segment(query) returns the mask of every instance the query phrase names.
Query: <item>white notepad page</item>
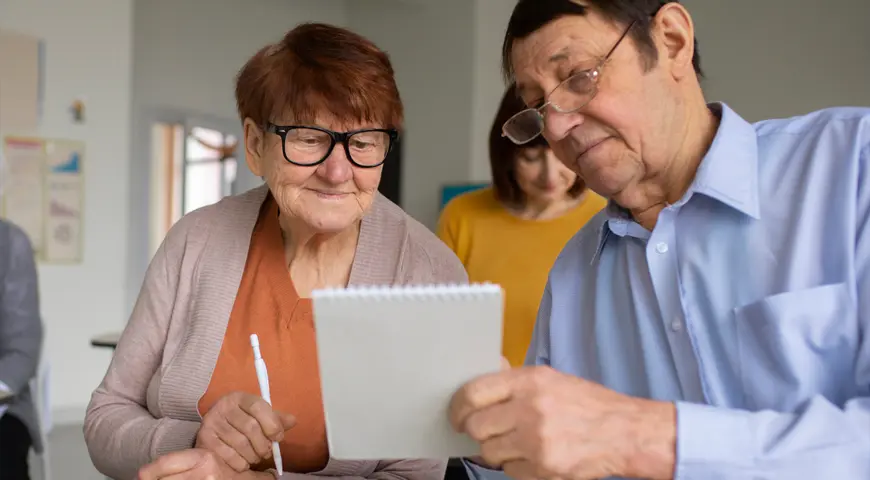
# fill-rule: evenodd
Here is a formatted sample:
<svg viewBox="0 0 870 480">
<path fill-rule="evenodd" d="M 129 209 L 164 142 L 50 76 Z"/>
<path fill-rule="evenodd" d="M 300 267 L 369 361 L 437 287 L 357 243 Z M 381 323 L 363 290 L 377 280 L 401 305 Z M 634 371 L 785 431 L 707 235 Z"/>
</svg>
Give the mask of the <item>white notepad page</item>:
<svg viewBox="0 0 870 480">
<path fill-rule="evenodd" d="M 465 435 L 454 432 L 447 419 L 450 398 L 464 383 L 480 375 L 499 371 L 501 359 L 503 292 L 500 286 L 489 284 L 391 287 L 356 287 L 313 291 L 312 296 L 320 372 L 330 455 L 338 459 L 399 459 L 465 457 L 479 454 L 478 445 Z"/>
</svg>

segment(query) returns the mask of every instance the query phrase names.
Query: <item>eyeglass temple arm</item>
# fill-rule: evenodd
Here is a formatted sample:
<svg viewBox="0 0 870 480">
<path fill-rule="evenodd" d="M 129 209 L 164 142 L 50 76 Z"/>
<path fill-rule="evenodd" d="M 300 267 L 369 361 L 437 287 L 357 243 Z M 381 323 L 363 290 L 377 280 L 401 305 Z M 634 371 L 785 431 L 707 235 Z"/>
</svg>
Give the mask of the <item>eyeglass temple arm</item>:
<svg viewBox="0 0 870 480">
<path fill-rule="evenodd" d="M 609 59 L 617 48 L 628 34 L 634 25 L 635 25 L 636 21 L 632 21 L 624 31 L 620 37 L 607 54 L 604 58 L 605 61 Z"/>
</svg>

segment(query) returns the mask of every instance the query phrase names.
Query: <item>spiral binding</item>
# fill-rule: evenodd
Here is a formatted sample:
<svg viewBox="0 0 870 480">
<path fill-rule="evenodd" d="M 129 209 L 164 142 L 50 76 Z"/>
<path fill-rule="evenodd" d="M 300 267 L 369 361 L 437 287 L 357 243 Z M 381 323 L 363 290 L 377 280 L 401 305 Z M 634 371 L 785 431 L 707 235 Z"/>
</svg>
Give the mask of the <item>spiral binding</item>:
<svg viewBox="0 0 870 480">
<path fill-rule="evenodd" d="M 485 282 L 484 283 L 454 284 L 399 285 L 395 286 L 383 285 L 360 285 L 343 288 L 332 287 L 312 291 L 311 297 L 315 302 L 322 299 L 333 301 L 350 300 L 368 300 L 376 302 L 387 301 L 393 302 L 406 300 L 413 301 L 435 300 L 440 301 L 448 299 L 466 300 L 483 298 L 502 294 L 501 285 Z"/>
</svg>

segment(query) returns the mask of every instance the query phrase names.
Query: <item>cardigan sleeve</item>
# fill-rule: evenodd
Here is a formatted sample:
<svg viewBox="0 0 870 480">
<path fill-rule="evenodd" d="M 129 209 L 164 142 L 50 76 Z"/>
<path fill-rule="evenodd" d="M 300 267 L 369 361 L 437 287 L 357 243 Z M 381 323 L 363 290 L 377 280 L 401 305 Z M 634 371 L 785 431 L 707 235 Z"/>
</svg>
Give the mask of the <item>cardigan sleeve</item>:
<svg viewBox="0 0 870 480">
<path fill-rule="evenodd" d="M 402 267 L 398 276 L 400 284 L 463 284 L 468 283 L 468 276 L 464 266 L 452 249 L 442 240 L 421 224 L 408 217 L 406 242 L 401 263 Z"/>
<path fill-rule="evenodd" d="M 334 480 L 443 480 L 446 469 L 446 462 L 426 460 L 398 460 L 396 461 L 379 461 L 373 472 L 367 475 L 348 475 L 320 473 L 316 475 L 311 474 L 285 473 L 278 480 L 310 480 L 327 477 Z"/>
<path fill-rule="evenodd" d="M 171 231 L 149 265 L 140 293 L 128 323 L 122 334 L 110 365 L 102 382 L 92 395 L 85 418 L 84 435 L 92 462 L 100 472 L 113 478 L 134 478 L 141 467 L 151 462 L 164 453 L 193 447 L 200 423 L 169 418 L 154 418 L 147 408 L 146 399 L 149 383 L 160 367 L 176 293 L 184 242 L 184 233 Z"/>
</svg>

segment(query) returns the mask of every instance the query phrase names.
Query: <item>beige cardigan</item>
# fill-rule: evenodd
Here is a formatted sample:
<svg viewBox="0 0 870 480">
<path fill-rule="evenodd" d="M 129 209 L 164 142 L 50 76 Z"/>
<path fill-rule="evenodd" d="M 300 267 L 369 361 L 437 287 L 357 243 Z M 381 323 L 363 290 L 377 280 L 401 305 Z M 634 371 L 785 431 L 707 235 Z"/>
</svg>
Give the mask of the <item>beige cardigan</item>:
<svg viewBox="0 0 870 480">
<path fill-rule="evenodd" d="M 90 456 L 97 469 L 105 475 L 124 480 L 134 478 L 139 468 L 165 453 L 192 447 L 201 421 L 197 404 L 210 382 L 246 262 L 251 236 L 268 189 L 263 186 L 188 214 L 174 225 L 148 267 L 142 289 L 105 377 L 93 394 L 85 419 L 84 432 Z M 466 282 L 468 278 L 458 258 L 429 231 L 380 194 L 362 221 L 357 249 L 350 275 L 350 284 L 412 284 Z M 446 461 L 436 460 L 368 461 L 339 461 L 330 459 L 325 469 L 312 475 L 363 478 L 442 480 Z"/>
</svg>

